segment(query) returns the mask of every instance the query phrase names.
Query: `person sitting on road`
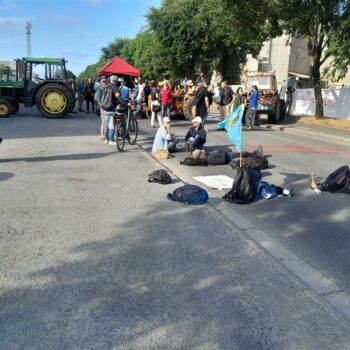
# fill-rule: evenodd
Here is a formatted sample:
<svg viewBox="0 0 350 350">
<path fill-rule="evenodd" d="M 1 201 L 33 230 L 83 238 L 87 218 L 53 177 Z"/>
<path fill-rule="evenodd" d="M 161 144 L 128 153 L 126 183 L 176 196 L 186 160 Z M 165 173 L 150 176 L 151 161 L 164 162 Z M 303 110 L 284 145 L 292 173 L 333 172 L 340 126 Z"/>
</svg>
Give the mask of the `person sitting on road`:
<svg viewBox="0 0 350 350">
<path fill-rule="evenodd" d="M 193 158 L 197 158 L 204 159 L 205 157 L 204 145 L 206 142 L 206 133 L 203 127 L 202 126 L 202 118 L 198 116 L 192 120 L 193 125 L 189 130 L 185 138 L 186 143 L 186 147 L 189 152 L 191 152 Z"/>
<path fill-rule="evenodd" d="M 170 127 L 171 122 L 169 117 L 164 117 L 162 120 L 162 125 L 158 128 L 153 145 L 152 150 L 153 154 L 160 150 L 167 151 L 170 153 L 172 153 L 176 151 L 176 147 L 178 140 L 175 135 L 171 133 L 171 125 Z"/>
</svg>

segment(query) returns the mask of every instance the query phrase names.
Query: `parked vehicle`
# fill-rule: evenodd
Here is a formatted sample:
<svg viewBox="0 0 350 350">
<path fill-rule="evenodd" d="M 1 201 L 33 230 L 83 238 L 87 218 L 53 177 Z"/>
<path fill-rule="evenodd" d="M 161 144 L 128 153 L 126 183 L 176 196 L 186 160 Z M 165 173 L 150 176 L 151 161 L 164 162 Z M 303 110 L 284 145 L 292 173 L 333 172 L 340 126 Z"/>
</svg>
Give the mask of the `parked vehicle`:
<svg viewBox="0 0 350 350">
<path fill-rule="evenodd" d="M 281 99 L 277 89 L 277 84 L 275 74 L 270 72 L 255 72 L 253 73 L 248 73 L 247 76 L 246 87 L 244 97 L 247 98 L 247 93 L 253 85 L 257 85 L 260 96 L 258 103 L 258 107 L 256 116 L 258 117 L 263 114 L 267 115 L 269 124 L 275 124 L 281 121 L 285 118 L 285 101 Z"/>
<path fill-rule="evenodd" d="M 12 73 L 10 67 L 4 75 L 0 77 L 0 117 L 7 117 L 18 112 L 19 104 L 23 104 L 24 106 L 29 108 L 35 105 L 44 116 L 51 118 L 60 118 L 68 114 L 73 109 L 75 97 L 73 92 L 69 87 L 68 80 L 66 77 L 65 59 L 61 58 L 40 58 L 26 57 L 24 58 L 15 60 L 16 64 L 16 71 Z"/>
</svg>

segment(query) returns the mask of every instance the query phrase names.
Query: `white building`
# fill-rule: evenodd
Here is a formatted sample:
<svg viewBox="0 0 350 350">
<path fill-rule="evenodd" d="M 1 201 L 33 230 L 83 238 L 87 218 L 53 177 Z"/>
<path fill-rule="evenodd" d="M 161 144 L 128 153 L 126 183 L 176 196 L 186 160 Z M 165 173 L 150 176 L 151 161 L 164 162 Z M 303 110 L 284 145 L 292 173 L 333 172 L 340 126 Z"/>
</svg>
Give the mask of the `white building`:
<svg viewBox="0 0 350 350">
<path fill-rule="evenodd" d="M 282 36 L 266 41 L 263 46 L 258 57 L 256 59 L 249 55 L 245 68 L 245 72 L 252 72 L 256 71 L 269 72 L 275 72 L 278 87 L 285 85 L 290 78 L 298 82 L 301 86 L 306 87 L 308 86 L 310 78 L 310 67 L 307 48 L 307 41 L 304 39 L 300 39 L 292 38 L 287 35 L 282 35 Z"/>
</svg>

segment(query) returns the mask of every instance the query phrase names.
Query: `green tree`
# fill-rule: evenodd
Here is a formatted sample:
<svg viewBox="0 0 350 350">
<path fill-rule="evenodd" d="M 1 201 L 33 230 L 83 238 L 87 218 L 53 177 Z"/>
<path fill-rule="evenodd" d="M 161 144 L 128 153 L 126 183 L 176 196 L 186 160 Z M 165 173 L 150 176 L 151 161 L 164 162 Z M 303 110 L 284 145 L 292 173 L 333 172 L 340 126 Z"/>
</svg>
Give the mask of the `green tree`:
<svg viewBox="0 0 350 350">
<path fill-rule="evenodd" d="M 150 27 L 157 35 L 162 46 L 166 47 L 171 59 L 172 70 L 179 76 L 194 76 L 197 72 L 210 73 L 215 69 L 221 73 L 224 77 L 232 81 L 239 80 L 242 64 L 245 63 L 247 54 L 257 55 L 261 48 L 263 41 L 274 32 L 278 32 L 279 28 L 270 24 L 275 21 L 270 12 L 270 2 L 266 0 L 237 1 L 227 0 L 164 0 L 160 8 L 151 8 L 147 16 Z M 266 22 L 269 17 L 270 21 Z"/>
<path fill-rule="evenodd" d="M 318 116 L 324 116 L 322 94 L 321 67 L 327 62 L 331 62 L 327 71 L 331 76 L 341 78 L 346 74 L 350 60 L 350 16 L 349 1 L 331 0 L 291 0 L 287 1 L 275 0 L 271 0 L 274 13 L 280 19 L 278 25 L 283 30 L 295 37 L 307 38 L 308 44 L 308 52 L 311 69 L 311 76 L 315 93 L 316 107 L 315 114 Z"/>
<path fill-rule="evenodd" d="M 67 69 L 66 70 L 66 75 L 67 79 L 75 79 L 76 77 L 73 72 Z"/>
<path fill-rule="evenodd" d="M 85 80 L 89 78 L 93 79 L 94 80 L 96 79 L 98 75 L 98 71 L 106 64 L 108 60 L 102 59 L 100 59 L 97 63 L 90 65 L 88 65 L 84 71 L 79 74 L 78 79 L 79 80 Z"/>
<path fill-rule="evenodd" d="M 141 32 L 133 39 L 126 44 L 121 51 L 121 57 L 129 63 L 135 66 L 141 71 L 143 78 L 148 79 L 157 79 L 162 75 L 171 69 L 170 57 L 166 49 L 162 46 L 155 33 L 149 29 Z"/>
<path fill-rule="evenodd" d="M 102 54 L 101 59 L 106 60 L 112 59 L 113 57 L 117 56 L 121 56 L 121 52 L 124 46 L 128 44 L 131 39 L 117 37 L 105 47 L 101 48 Z"/>
</svg>

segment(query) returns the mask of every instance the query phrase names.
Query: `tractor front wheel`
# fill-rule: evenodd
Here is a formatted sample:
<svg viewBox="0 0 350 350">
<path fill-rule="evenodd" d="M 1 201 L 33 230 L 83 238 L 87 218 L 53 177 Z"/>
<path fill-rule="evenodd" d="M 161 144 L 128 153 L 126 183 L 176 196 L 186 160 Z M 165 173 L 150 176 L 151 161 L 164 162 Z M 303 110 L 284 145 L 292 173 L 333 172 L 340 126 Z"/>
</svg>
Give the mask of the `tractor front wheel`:
<svg viewBox="0 0 350 350">
<path fill-rule="evenodd" d="M 10 103 L 8 101 L 4 100 L 0 100 L 0 118 L 2 118 L 7 117 L 11 115 L 12 107 Z"/>
<path fill-rule="evenodd" d="M 68 87 L 64 85 L 55 83 L 50 83 L 42 86 L 38 91 L 36 95 L 36 105 L 41 113 L 45 116 L 49 118 L 60 118 L 64 116 L 69 113 L 73 104 L 74 100 L 72 95 Z"/>
<path fill-rule="evenodd" d="M 196 115 L 196 102 L 194 98 L 193 98 L 186 101 L 183 107 L 183 114 L 185 118 L 189 121 L 191 121 Z"/>
</svg>

